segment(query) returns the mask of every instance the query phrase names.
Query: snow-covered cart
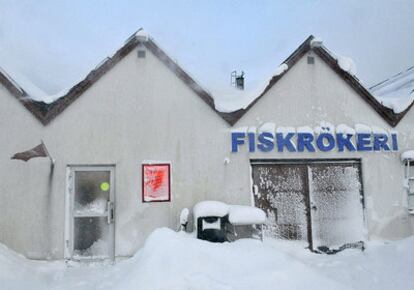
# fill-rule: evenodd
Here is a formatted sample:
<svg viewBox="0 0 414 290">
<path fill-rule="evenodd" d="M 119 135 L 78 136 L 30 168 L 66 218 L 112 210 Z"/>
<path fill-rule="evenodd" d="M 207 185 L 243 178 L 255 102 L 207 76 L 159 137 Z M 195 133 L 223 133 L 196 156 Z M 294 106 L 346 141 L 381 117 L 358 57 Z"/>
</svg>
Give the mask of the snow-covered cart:
<svg viewBox="0 0 414 290">
<path fill-rule="evenodd" d="M 242 238 L 263 238 L 263 225 L 266 219 L 266 216 L 263 210 L 251 206 L 233 205 L 228 205 L 222 202 L 216 201 L 204 201 L 195 205 L 193 210 L 194 218 L 194 226 L 196 233 L 198 239 L 207 240 L 213 242 L 218 242 L 233 241 Z"/>
</svg>

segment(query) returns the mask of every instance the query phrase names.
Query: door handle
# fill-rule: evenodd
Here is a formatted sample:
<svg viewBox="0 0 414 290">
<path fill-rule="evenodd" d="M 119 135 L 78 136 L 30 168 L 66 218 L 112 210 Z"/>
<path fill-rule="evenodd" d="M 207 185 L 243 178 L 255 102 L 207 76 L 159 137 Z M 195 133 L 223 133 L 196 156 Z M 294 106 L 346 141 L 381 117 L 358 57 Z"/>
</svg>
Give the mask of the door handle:
<svg viewBox="0 0 414 290">
<path fill-rule="evenodd" d="M 107 204 L 107 223 L 109 224 L 113 222 L 114 218 L 114 207 L 113 202 L 108 201 Z"/>
</svg>

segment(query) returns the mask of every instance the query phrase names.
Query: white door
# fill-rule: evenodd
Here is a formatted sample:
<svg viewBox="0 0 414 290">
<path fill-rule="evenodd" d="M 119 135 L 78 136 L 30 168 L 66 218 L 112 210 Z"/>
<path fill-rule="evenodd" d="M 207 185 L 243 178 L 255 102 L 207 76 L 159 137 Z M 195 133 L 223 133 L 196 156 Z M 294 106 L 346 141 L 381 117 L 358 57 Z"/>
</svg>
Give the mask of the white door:
<svg viewBox="0 0 414 290">
<path fill-rule="evenodd" d="M 65 255 L 67 259 L 79 260 L 114 259 L 114 166 L 71 166 L 68 170 L 68 182 L 66 214 L 66 239 Z"/>
</svg>

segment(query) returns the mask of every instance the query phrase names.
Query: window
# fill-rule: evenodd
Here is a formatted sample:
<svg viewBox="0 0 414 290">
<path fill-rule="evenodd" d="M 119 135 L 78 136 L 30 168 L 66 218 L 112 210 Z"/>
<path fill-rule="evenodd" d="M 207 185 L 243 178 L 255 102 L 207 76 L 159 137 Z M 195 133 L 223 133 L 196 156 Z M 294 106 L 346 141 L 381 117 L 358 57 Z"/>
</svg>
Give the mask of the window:
<svg viewBox="0 0 414 290">
<path fill-rule="evenodd" d="M 405 159 L 405 186 L 407 190 L 407 200 L 408 210 L 410 214 L 414 214 L 414 160 L 409 159 Z"/>
</svg>

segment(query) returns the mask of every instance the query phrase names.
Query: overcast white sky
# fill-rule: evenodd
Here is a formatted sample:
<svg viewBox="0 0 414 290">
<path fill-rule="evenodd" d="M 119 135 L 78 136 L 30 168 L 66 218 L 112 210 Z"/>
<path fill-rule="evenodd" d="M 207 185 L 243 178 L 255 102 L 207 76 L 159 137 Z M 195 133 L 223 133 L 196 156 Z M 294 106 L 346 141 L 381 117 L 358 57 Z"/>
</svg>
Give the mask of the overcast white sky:
<svg viewBox="0 0 414 290">
<path fill-rule="evenodd" d="M 206 88 L 211 89 L 228 85 L 231 71 L 235 69 L 246 71 L 247 86 L 254 86 L 268 79 L 284 59 L 307 37 L 312 34 L 323 39 L 326 46 L 337 53 L 350 57 L 355 61 L 358 71 L 357 76 L 369 86 L 414 65 L 414 1 L 331 1 L 325 0 L 291 1 L 99 1 L 14 1 L 0 0 L 0 66 L 11 73 L 22 73 L 45 92 L 54 93 L 73 84 L 86 74 L 105 57 L 120 47 L 127 38 L 142 26 L 174 59 Z"/>
</svg>

